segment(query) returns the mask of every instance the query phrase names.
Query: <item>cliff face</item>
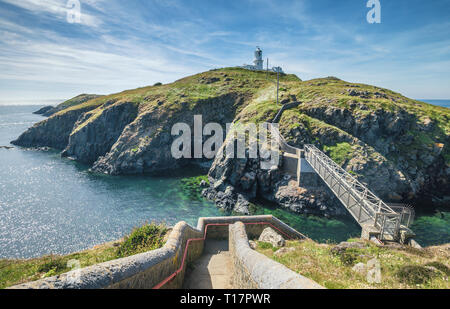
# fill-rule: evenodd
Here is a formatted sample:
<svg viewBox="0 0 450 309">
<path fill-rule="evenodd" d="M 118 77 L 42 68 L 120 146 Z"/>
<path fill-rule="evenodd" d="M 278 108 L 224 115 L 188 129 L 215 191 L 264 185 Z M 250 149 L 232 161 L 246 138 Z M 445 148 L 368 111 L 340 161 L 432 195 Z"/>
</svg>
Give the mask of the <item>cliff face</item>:
<svg viewBox="0 0 450 309">
<path fill-rule="evenodd" d="M 300 148 L 306 143 L 314 144 L 323 150 L 336 162 L 355 176 L 383 199 L 391 201 L 409 200 L 422 195 L 431 195 L 437 200 L 449 195 L 450 159 L 450 110 L 406 98 L 395 92 L 367 85 L 347 83 L 336 78 L 318 79 L 304 82 L 291 75 L 281 77 L 280 92 L 282 104 L 300 101 L 300 106 L 285 111 L 280 120 L 280 130 L 289 143 Z M 84 102 L 78 101 L 31 128 L 17 139 L 13 144 L 27 147 L 48 146 L 63 150 L 63 155 L 91 164 L 95 171 L 112 174 L 159 173 L 164 170 L 181 168 L 193 160 L 175 160 L 171 154 L 171 145 L 176 137 L 171 135 L 172 126 L 180 122 L 188 124 L 193 131 L 193 115 L 203 115 L 203 123 L 218 122 L 224 129 L 226 123 L 237 121 L 241 123 L 272 121 L 280 107 L 275 104 L 274 74 L 269 74 L 269 81 L 265 72 L 253 72 L 240 69 L 221 69 L 194 75 L 166 85 L 141 88 L 107 96 L 93 98 Z M 204 193 L 217 200 L 225 208 L 239 200 L 243 213 L 248 206 L 245 200 L 262 196 L 280 205 L 301 212 L 328 213 L 322 210 L 333 196 L 311 191 L 294 192 L 286 178 L 277 171 L 261 171 L 252 160 L 242 161 L 217 158 L 210 173 L 214 188 Z M 332 214 L 339 213 L 337 209 L 327 210 Z"/>
<path fill-rule="evenodd" d="M 138 108 L 139 104 L 132 102 L 118 102 L 116 105 L 113 100 L 109 106 L 105 104 L 89 112 L 83 114 L 74 125 L 74 128 L 69 138 L 68 145 L 62 153 L 63 156 L 71 157 L 79 161 L 86 163 L 93 163 L 101 156 L 105 155 L 111 148 L 117 140 L 126 126 L 136 119 L 138 112 Z"/>
<path fill-rule="evenodd" d="M 202 115 L 203 123 L 215 123 L 224 124 L 232 122 L 237 108 L 245 101 L 245 97 L 237 93 L 230 93 L 225 95 L 214 96 L 210 98 L 177 106 L 175 110 L 158 105 L 143 109 L 137 119 L 124 130 L 109 153 L 99 159 L 93 166 L 94 170 L 110 174 L 129 174 L 154 173 L 170 169 L 175 169 L 186 165 L 187 161 L 174 159 L 171 153 L 171 147 L 174 139 L 171 133 L 172 126 L 178 123 L 186 123 L 193 129 L 194 115 Z"/>
<path fill-rule="evenodd" d="M 50 147 L 58 149 L 63 149 L 68 143 L 70 134 L 78 118 L 85 113 L 90 111 L 93 107 L 89 106 L 86 106 L 82 108 L 72 110 L 68 110 L 63 113 L 59 113 L 33 126 L 24 133 L 16 140 L 11 142 L 14 145 L 26 147 Z"/>
</svg>

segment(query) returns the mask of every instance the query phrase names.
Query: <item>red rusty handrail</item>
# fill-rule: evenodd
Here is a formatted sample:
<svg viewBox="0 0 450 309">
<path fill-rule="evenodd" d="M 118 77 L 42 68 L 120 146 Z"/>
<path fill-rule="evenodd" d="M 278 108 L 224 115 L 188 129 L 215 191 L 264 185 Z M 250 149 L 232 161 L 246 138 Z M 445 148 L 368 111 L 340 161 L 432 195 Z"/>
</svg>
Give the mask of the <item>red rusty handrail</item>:
<svg viewBox="0 0 450 309">
<path fill-rule="evenodd" d="M 177 275 L 183 271 L 188 250 L 190 243 L 196 241 L 206 240 L 207 231 L 209 226 L 228 226 L 232 224 L 230 223 L 218 223 L 214 224 L 208 224 L 206 225 L 204 234 L 203 238 L 196 238 L 188 239 L 186 244 L 185 247 L 183 258 L 180 268 L 176 270 L 176 271 L 161 282 L 154 287 L 152 288 L 155 289 L 159 289 L 165 285 L 166 284 L 172 281 Z M 278 228 L 276 227 L 272 224 L 268 222 L 256 222 L 254 223 L 251 222 L 247 223 L 243 223 L 246 225 L 269 225 L 277 230 L 286 236 L 290 239 L 293 238 Z"/>
</svg>

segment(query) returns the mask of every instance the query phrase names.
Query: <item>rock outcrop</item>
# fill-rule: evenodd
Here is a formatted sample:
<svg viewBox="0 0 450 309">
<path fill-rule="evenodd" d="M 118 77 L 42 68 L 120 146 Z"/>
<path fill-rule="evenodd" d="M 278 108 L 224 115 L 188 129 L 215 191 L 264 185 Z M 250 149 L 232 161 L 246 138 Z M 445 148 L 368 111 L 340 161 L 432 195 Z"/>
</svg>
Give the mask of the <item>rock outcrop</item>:
<svg viewBox="0 0 450 309">
<path fill-rule="evenodd" d="M 222 124 L 225 131 L 225 124 L 233 120 L 236 110 L 245 100 L 237 93 L 230 93 L 191 103 L 186 103 L 178 105 L 176 110 L 167 109 L 162 106 L 157 105 L 141 111 L 137 119 L 127 126 L 109 153 L 99 159 L 93 166 L 93 170 L 109 174 L 138 174 L 147 173 L 152 174 L 170 169 L 175 169 L 185 166 L 189 163 L 189 159 L 178 160 L 173 157 L 171 151 L 172 144 L 177 136 L 172 136 L 171 131 L 173 126 L 178 123 L 185 123 L 191 128 L 192 140 L 194 132 L 194 115 L 202 115 L 202 123 L 217 123 Z M 209 161 L 206 157 L 200 161 Z"/>
<path fill-rule="evenodd" d="M 22 134 L 17 140 L 10 142 L 14 145 L 25 147 L 51 147 L 57 149 L 64 149 L 67 145 L 69 141 L 69 137 L 77 120 L 85 113 L 96 107 L 90 106 L 86 106 L 82 108 L 72 110 L 68 110 L 60 114 L 59 113 L 35 125 Z"/>
<path fill-rule="evenodd" d="M 91 164 L 94 171 L 115 175 L 124 174 L 160 173 L 166 170 L 174 170 L 193 163 L 209 167 L 213 161 L 209 174 L 212 186 L 204 190 L 203 195 L 214 200 L 222 209 L 246 214 L 251 212 L 252 201 L 263 198 L 295 212 L 331 216 L 345 213 L 332 193 L 325 188 L 298 188 L 289 177 L 282 173 L 279 165 L 267 170 L 260 169 L 261 159 L 233 159 L 225 157 L 175 159 L 170 151 L 175 138 L 171 131 L 174 124 L 185 123 L 194 135 L 194 115 L 201 115 L 204 125 L 211 122 L 218 123 L 224 131 L 227 123 L 256 123 L 273 121 L 280 108 L 276 105 L 275 89 L 265 73 L 232 68 L 207 72 L 184 78 L 171 84 L 140 88 L 106 96 L 82 95 L 59 105 L 56 113 L 26 131 L 13 144 L 26 147 L 50 147 L 63 150 L 63 155 Z M 389 90 L 361 84 L 353 84 L 334 78 L 317 79 L 303 82 L 294 75 L 281 75 L 280 102 L 291 107 L 278 117 L 281 133 L 291 145 L 300 148 L 305 144 L 315 144 L 335 161 L 387 202 L 413 201 L 423 197 L 447 203 L 450 190 L 450 110 L 406 98 Z M 210 137 L 203 135 L 203 141 Z"/>
<path fill-rule="evenodd" d="M 124 128 L 136 119 L 139 105 L 133 102 L 122 102 L 124 103 L 113 104 L 109 106 L 102 106 L 90 112 L 86 113 L 79 119 L 75 125 L 75 130 L 70 134 L 68 145 L 62 153 L 63 156 L 70 157 L 85 163 L 93 163 L 101 156 L 105 155 L 111 148 L 123 132 Z"/>
<path fill-rule="evenodd" d="M 270 243 L 273 247 L 284 247 L 286 242 L 284 238 L 272 228 L 268 227 L 269 228 L 264 229 L 259 238 L 257 241 Z"/>
<path fill-rule="evenodd" d="M 41 108 L 33 113 L 33 114 L 42 115 L 43 115 L 51 111 L 51 110 L 55 108 L 54 106 L 46 106 L 42 108 Z"/>
</svg>

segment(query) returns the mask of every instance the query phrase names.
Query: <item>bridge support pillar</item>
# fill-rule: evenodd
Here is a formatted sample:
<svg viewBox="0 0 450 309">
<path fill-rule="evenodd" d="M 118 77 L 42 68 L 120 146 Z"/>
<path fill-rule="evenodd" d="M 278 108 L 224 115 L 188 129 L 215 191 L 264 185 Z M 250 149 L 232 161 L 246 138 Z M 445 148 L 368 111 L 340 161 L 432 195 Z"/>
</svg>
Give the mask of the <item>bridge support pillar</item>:
<svg viewBox="0 0 450 309">
<path fill-rule="evenodd" d="M 361 235 L 361 239 L 369 240 L 373 237 L 374 237 L 378 238 L 380 233 L 375 227 L 371 225 L 366 225 L 364 224 L 360 227 L 362 227 Z"/>
<path fill-rule="evenodd" d="M 298 170 L 297 174 L 298 184 L 299 187 L 318 187 L 322 184 L 320 176 L 317 174 L 307 161 L 303 158 L 299 158 Z"/>
</svg>

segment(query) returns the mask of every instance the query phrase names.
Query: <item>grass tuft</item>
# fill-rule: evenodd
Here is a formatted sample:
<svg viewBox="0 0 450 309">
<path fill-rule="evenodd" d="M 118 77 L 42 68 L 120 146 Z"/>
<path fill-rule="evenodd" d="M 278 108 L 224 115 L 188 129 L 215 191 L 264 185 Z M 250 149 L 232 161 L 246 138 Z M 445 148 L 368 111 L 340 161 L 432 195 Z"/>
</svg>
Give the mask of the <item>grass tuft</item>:
<svg viewBox="0 0 450 309">
<path fill-rule="evenodd" d="M 146 224 L 141 227 L 134 229 L 129 236 L 126 236 L 124 241 L 119 245 L 117 252 L 117 257 L 124 257 L 156 249 L 162 247 L 164 242 L 164 236 L 167 232 L 167 228 L 163 225 L 157 225 L 152 223 L 150 224 Z"/>
</svg>

